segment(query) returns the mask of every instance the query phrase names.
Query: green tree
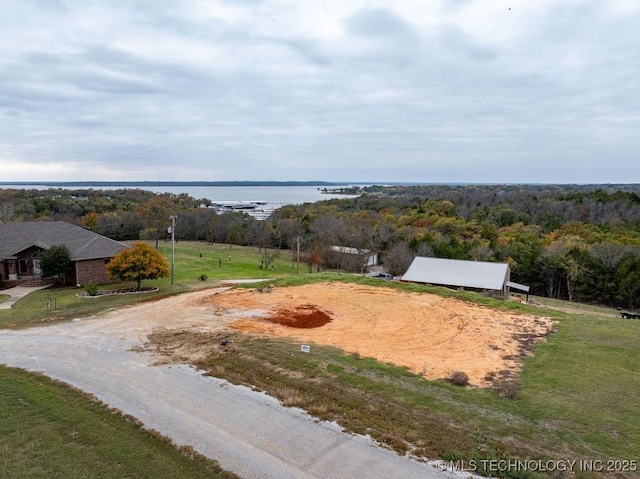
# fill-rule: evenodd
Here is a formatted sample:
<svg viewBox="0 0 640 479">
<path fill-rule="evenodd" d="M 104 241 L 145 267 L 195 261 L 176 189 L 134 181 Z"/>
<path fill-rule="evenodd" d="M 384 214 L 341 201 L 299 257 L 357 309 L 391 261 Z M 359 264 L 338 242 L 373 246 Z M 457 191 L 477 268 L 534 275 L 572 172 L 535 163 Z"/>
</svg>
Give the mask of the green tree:
<svg viewBox="0 0 640 479">
<path fill-rule="evenodd" d="M 617 277 L 620 279 L 617 300 L 626 307 L 633 309 L 637 307 L 640 296 L 640 256 L 638 253 L 628 252 L 617 266 Z"/>
<path fill-rule="evenodd" d="M 58 245 L 54 245 L 41 253 L 40 260 L 40 265 L 42 276 L 46 278 L 50 278 L 57 277 L 65 284 L 65 274 L 69 271 L 71 264 L 70 252 L 65 244 L 60 244 Z"/>
<path fill-rule="evenodd" d="M 139 212 L 145 220 L 147 227 L 152 231 L 156 249 L 158 248 L 158 243 L 161 233 L 166 230 L 171 221 L 170 216 L 175 212 L 175 206 L 169 197 L 165 195 L 155 195 L 139 207 Z"/>
<path fill-rule="evenodd" d="M 141 281 L 148 279 L 156 279 L 168 276 L 170 273 L 168 265 L 166 261 L 158 251 L 146 243 L 142 242 L 136 242 L 132 249 L 127 249 L 122 251 L 111 260 L 107 265 L 107 272 L 112 279 L 117 279 L 123 281 L 137 281 L 137 289 L 140 289 Z"/>
</svg>

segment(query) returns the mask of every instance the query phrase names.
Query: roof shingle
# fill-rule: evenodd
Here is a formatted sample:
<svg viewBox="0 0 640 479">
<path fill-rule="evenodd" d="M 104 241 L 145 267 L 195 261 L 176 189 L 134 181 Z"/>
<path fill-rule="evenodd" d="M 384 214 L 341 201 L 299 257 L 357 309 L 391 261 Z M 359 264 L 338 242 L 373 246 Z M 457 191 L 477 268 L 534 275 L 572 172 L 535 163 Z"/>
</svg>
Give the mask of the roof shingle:
<svg viewBox="0 0 640 479">
<path fill-rule="evenodd" d="M 25 222 L 0 225 L 0 259 L 9 259 L 25 249 L 34 245 L 46 249 L 54 245 L 65 244 L 69 250 L 72 261 L 106 258 L 110 258 L 129 246 L 72 224 L 60 221 L 45 221 L 43 222 Z"/>
</svg>

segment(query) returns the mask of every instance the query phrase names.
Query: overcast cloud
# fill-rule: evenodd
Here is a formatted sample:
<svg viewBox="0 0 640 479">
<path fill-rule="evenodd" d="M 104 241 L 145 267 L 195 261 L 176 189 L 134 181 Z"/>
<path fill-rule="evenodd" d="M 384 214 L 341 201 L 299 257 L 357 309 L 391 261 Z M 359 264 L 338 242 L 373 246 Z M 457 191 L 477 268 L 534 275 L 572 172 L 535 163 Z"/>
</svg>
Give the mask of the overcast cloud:
<svg viewBox="0 0 640 479">
<path fill-rule="evenodd" d="M 321 180 L 336 181 L 640 183 L 640 1 L 634 0 L 137 0 L 0 0 L 0 181 L 109 180 Z"/>
</svg>

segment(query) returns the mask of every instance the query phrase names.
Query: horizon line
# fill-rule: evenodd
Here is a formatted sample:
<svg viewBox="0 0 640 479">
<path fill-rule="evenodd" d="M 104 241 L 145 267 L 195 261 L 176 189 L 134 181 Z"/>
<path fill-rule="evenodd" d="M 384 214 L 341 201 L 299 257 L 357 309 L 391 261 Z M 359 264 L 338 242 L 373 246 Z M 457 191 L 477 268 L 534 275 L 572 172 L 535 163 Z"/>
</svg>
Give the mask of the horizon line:
<svg viewBox="0 0 640 479">
<path fill-rule="evenodd" d="M 594 186 L 601 185 L 606 185 L 610 186 L 621 185 L 627 186 L 640 184 L 633 182 L 626 183 L 606 182 L 558 182 L 554 183 L 540 182 L 471 182 L 449 181 L 420 182 L 412 181 L 336 181 L 314 180 L 224 180 L 214 181 L 192 180 L 141 180 L 137 181 L 123 180 L 67 180 L 45 181 L 0 181 L 0 187 L 4 185 L 11 186 L 142 186 L 439 186 L 465 186 L 478 185 L 482 186 L 515 185 L 566 185 Z"/>
</svg>

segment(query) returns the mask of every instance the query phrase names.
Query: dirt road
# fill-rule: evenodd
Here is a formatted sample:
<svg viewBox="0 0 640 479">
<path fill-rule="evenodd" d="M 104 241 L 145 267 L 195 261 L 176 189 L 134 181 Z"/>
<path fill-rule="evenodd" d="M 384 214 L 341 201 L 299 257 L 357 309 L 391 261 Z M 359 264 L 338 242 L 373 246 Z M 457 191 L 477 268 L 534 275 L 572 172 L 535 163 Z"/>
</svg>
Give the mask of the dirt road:
<svg viewBox="0 0 640 479">
<path fill-rule="evenodd" d="M 138 348 L 154 328 L 212 330 L 227 327 L 239 319 L 238 314 L 211 314 L 212 290 L 207 290 L 166 299 L 63 324 L 17 331 L 0 331 L 0 363 L 44 373 L 94 395 L 105 403 L 137 418 L 148 428 L 155 429 L 179 445 L 190 445 L 199 452 L 220 462 L 221 466 L 245 478 L 347 478 L 360 477 L 383 478 L 429 478 L 460 477 L 452 473 L 440 471 L 432 465 L 414 461 L 372 444 L 367 438 L 343 433 L 336 425 L 318 422 L 299 410 L 283 407 L 268 396 L 209 377 L 184 365 L 155 365 L 157 357 Z"/>
</svg>

